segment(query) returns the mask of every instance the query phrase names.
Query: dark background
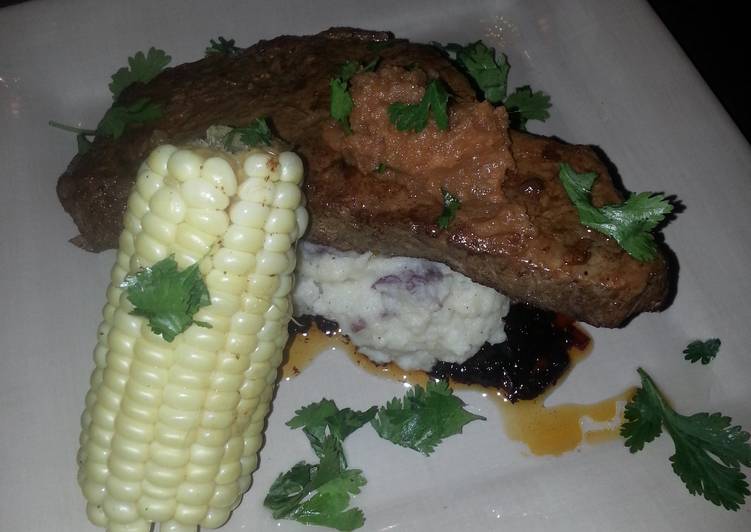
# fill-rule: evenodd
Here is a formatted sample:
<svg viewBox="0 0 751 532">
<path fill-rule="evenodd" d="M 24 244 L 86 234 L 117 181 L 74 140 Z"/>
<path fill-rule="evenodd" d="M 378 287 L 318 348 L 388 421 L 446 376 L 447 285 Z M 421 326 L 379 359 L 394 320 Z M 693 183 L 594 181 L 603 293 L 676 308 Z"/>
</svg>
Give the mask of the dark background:
<svg viewBox="0 0 751 532">
<path fill-rule="evenodd" d="M 745 3 L 719 0 L 714 2 L 694 0 L 647 0 L 681 46 L 733 119 L 747 140 L 751 141 L 751 116 L 750 107 L 746 100 L 751 88 L 751 83 L 741 81 L 751 63 L 748 53 L 751 49 L 745 40 L 743 30 L 749 31 L 747 27 L 741 28 Z M 0 7 L 23 2 L 23 0 L 0 0 Z"/>
<path fill-rule="evenodd" d="M 745 2 L 718 1 L 712 2 L 693 0 L 648 0 L 652 7 L 668 28 L 741 130 L 747 140 L 751 143 L 751 114 L 748 101 L 750 96 L 751 83 L 742 80 L 751 64 L 749 57 L 751 47 L 748 43 L 748 27 L 743 15 Z M 745 28 L 740 28 L 743 21 Z"/>
</svg>

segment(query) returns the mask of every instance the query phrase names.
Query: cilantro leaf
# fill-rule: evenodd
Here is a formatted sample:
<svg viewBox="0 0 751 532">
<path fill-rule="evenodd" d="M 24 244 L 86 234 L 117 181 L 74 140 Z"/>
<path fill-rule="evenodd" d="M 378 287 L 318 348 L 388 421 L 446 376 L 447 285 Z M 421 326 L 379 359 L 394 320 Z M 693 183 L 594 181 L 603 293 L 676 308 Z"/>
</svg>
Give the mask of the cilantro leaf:
<svg viewBox="0 0 751 532">
<path fill-rule="evenodd" d="M 593 173 L 578 174 L 567 163 L 561 163 L 559 177 L 569 198 L 577 209 L 582 224 L 614 239 L 626 252 L 637 260 L 645 262 L 655 258 L 657 250 L 651 231 L 673 210 L 673 206 L 662 194 L 642 193 L 631 195 L 624 203 L 607 205 L 598 208 L 591 205 L 591 190 L 597 175 Z"/>
<path fill-rule="evenodd" d="M 150 81 L 160 73 L 171 61 L 171 57 L 162 50 L 151 47 L 145 56 L 143 52 L 138 52 L 133 56 L 128 58 L 128 63 L 129 67 L 120 68 L 112 77 L 112 81 L 109 85 L 114 101 L 118 98 L 125 88 L 136 82 L 146 83 Z"/>
<path fill-rule="evenodd" d="M 612 205 L 607 205 L 599 209 L 599 216 L 583 220 L 586 225 L 613 238 L 631 255 L 638 260 L 645 261 L 653 259 L 656 253 L 656 247 L 651 232 L 664 218 L 665 214 L 670 213 L 674 207 L 660 194 L 641 193 L 632 195 L 622 204 Z"/>
<path fill-rule="evenodd" d="M 705 365 L 715 358 L 719 351 L 721 344 L 720 338 L 713 338 L 704 341 L 698 340 L 691 342 L 683 352 L 685 355 L 685 360 L 688 360 L 693 363 L 700 361 Z"/>
<path fill-rule="evenodd" d="M 362 527 L 365 520 L 363 512 L 360 508 L 354 508 L 346 509 L 349 505 L 350 495 L 358 494 L 366 481 L 360 470 L 343 470 L 339 477 L 335 478 L 320 486 L 315 494 L 303 502 L 286 517 L 305 524 L 326 526 L 340 530 L 352 530 Z"/>
<path fill-rule="evenodd" d="M 342 462 L 342 468 L 347 466 L 342 447 L 342 442 L 348 436 L 372 420 L 377 412 L 377 407 L 372 407 L 365 411 L 358 411 L 346 408 L 340 410 L 332 400 L 323 399 L 319 402 L 310 404 L 296 411 L 296 415 L 286 424 L 291 428 L 302 428 L 317 456 L 321 457 L 324 450 L 324 442 L 331 439 L 333 445 L 337 446 Z"/>
<path fill-rule="evenodd" d="M 325 427 L 327 418 L 335 415 L 339 410 L 334 401 L 325 398 L 320 401 L 311 403 L 295 411 L 295 416 L 285 424 L 291 428 L 302 428 Z"/>
<path fill-rule="evenodd" d="M 341 409 L 335 414 L 326 419 L 326 423 L 332 435 L 337 439 L 342 441 L 348 436 L 372 420 L 375 416 L 378 408 L 374 406 L 365 411 L 359 411 L 348 408 Z"/>
<path fill-rule="evenodd" d="M 590 197 L 592 187 L 597 177 L 596 172 L 580 173 L 575 172 L 571 166 L 566 163 L 562 163 L 559 169 L 559 177 L 566 192 L 572 202 L 576 206 L 580 213 L 584 211 L 589 216 L 596 216 L 597 209 L 591 204 Z"/>
<path fill-rule="evenodd" d="M 339 77 L 342 81 L 347 82 L 357 73 L 360 67 L 359 63 L 355 61 L 347 61 L 341 66 Z"/>
<path fill-rule="evenodd" d="M 143 98 L 130 105 L 113 105 L 105 114 L 98 125 L 96 131 L 97 135 L 107 136 L 117 139 L 123 134 L 127 125 L 132 124 L 140 124 L 159 119 L 162 115 L 162 113 L 160 105 L 153 103 L 147 98 Z"/>
<path fill-rule="evenodd" d="M 426 388 L 415 386 L 408 391 L 403 399 L 395 398 L 379 409 L 377 416 L 371 422 L 379 436 L 396 444 L 416 450 L 426 455 L 431 454 L 439 443 L 445 438 L 462 432 L 463 426 L 472 421 L 486 418 L 471 413 L 465 410 L 463 401 L 455 396 L 445 381 L 432 382 L 428 381 Z"/>
<path fill-rule="evenodd" d="M 214 54 L 218 54 L 233 57 L 239 55 L 243 50 L 235 45 L 235 41 L 233 38 L 228 40 L 221 36 L 219 36 L 217 40 L 210 39 L 210 45 L 205 50 L 205 55 L 208 56 Z"/>
<path fill-rule="evenodd" d="M 656 439 L 662 432 L 661 404 L 655 402 L 655 394 L 647 391 L 643 388 L 639 388 L 633 398 L 625 405 L 624 417 L 627 421 L 622 425 L 620 433 L 626 439 L 625 444 L 632 454 L 643 449 L 644 445 Z"/>
<path fill-rule="evenodd" d="M 199 309 L 210 304 L 210 295 L 199 271 L 198 262 L 179 272 L 174 257 L 168 257 L 149 267 L 143 268 L 136 273 L 126 276 L 120 286 L 126 289 L 128 298 L 135 308 L 130 314 L 146 317 L 153 332 L 161 336 L 169 342 L 195 322 L 192 317 Z M 209 325 L 198 323 L 204 326 Z"/>
<path fill-rule="evenodd" d="M 283 518 L 296 520 L 301 523 L 327 526 L 341 530 L 353 530 L 364 525 L 364 515 L 359 508 L 348 508 L 351 495 L 358 494 L 366 481 L 360 470 L 344 468 L 341 464 L 340 449 L 333 436 L 327 436 L 322 443 L 320 463 L 315 465 L 300 462 L 287 472 L 279 476 L 272 485 L 264 501 L 264 505 L 272 510 L 273 517 L 277 519 Z"/>
<path fill-rule="evenodd" d="M 431 113 L 439 130 L 448 130 L 448 122 L 447 104 L 449 95 L 441 82 L 437 80 L 431 80 L 426 87 L 422 100 L 416 104 L 407 104 L 400 102 L 395 102 L 388 106 L 389 119 L 399 131 L 408 131 L 421 132 L 427 125 Z"/>
<path fill-rule="evenodd" d="M 496 60 L 494 50 L 487 47 L 481 40 L 466 46 L 448 44 L 446 48 L 455 54 L 455 58 L 470 75 L 484 95 L 486 100 L 495 105 L 502 104 L 506 98 L 508 75 L 510 67 L 506 56 L 502 53 Z"/>
<path fill-rule="evenodd" d="M 229 151 L 234 146 L 236 138 L 245 146 L 252 147 L 271 144 L 272 136 L 271 131 L 265 118 L 257 118 L 247 126 L 234 128 L 229 131 L 225 136 L 223 140 L 225 146 Z"/>
<path fill-rule="evenodd" d="M 455 217 L 457 212 L 461 206 L 459 198 L 442 188 L 441 190 L 443 198 L 443 211 L 437 220 L 437 224 L 440 229 L 446 230 Z"/>
<path fill-rule="evenodd" d="M 348 82 L 340 78 L 334 78 L 330 80 L 330 113 L 333 118 L 338 121 L 347 132 L 351 134 L 351 128 L 349 122 L 349 116 L 353 108 L 353 101 L 348 90 Z"/>
<path fill-rule="evenodd" d="M 675 452 L 670 458 L 673 470 L 685 484 L 690 493 L 702 495 L 708 500 L 729 510 L 738 510 L 750 493 L 745 476 L 741 470 L 741 466 L 751 467 L 751 447 L 748 433 L 743 431 L 741 426 L 731 426 L 731 418 L 718 414 L 699 413 L 689 416 L 679 414 L 669 406 L 650 377 L 643 369 L 639 368 L 642 387 L 626 407 L 625 414 L 626 421 L 621 428 L 621 435 L 626 438 L 626 445 L 633 454 L 642 449 L 645 443 L 652 441 L 660 434 L 662 426 L 674 441 Z"/>
<path fill-rule="evenodd" d="M 374 170 L 375 172 L 380 174 L 385 172 L 387 168 L 386 164 L 382 162 L 378 164 Z"/>
<path fill-rule="evenodd" d="M 548 110 L 551 106 L 550 100 L 550 96 L 541 91 L 537 91 L 533 92 L 529 86 L 524 86 L 518 88 L 504 100 L 504 104 L 508 111 L 509 115 L 510 126 L 522 130 L 526 130 L 526 123 L 530 120 L 546 121 L 550 115 Z"/>
<path fill-rule="evenodd" d="M 301 461 L 296 464 L 288 471 L 282 474 L 273 482 L 267 495 L 264 500 L 264 505 L 272 510 L 272 514 L 275 519 L 284 518 L 309 492 L 308 487 L 314 474 L 317 473 L 317 466 Z"/>
<path fill-rule="evenodd" d="M 330 80 L 330 115 L 341 124 L 347 133 L 351 133 L 351 128 L 349 122 L 349 116 L 353 108 L 353 101 L 349 92 L 349 80 L 359 71 L 370 71 L 374 70 L 380 58 L 377 57 L 363 67 L 358 62 L 352 61 L 345 62 L 340 69 L 339 76 Z"/>
</svg>

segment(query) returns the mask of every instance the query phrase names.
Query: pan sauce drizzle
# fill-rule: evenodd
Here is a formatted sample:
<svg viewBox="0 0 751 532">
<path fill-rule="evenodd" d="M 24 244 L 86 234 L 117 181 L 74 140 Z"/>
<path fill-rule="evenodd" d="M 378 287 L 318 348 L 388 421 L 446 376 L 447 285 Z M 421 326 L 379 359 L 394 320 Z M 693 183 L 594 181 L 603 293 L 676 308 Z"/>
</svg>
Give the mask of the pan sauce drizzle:
<svg viewBox="0 0 751 532">
<path fill-rule="evenodd" d="M 532 455 L 559 455 L 576 449 L 583 441 L 589 444 L 597 444 L 611 441 L 618 438 L 623 412 L 623 406 L 633 395 L 635 388 L 630 388 L 618 394 L 593 404 L 562 404 L 549 407 L 544 405 L 546 399 L 557 386 L 551 386 L 541 395 L 534 399 L 509 402 L 498 389 L 472 384 L 465 384 L 449 379 L 452 389 L 478 392 L 494 401 L 501 412 L 505 431 L 510 439 L 525 444 Z M 289 381 L 300 373 L 321 353 L 333 347 L 345 352 L 352 362 L 370 374 L 400 382 L 424 386 L 430 376 L 423 371 L 405 371 L 395 364 L 377 365 L 366 356 L 358 351 L 348 338 L 328 328 L 325 334 L 314 322 L 308 330 L 297 334 L 290 342 L 287 359 L 282 368 L 282 380 Z M 558 381 L 559 384 L 570 370 L 589 354 L 590 349 L 581 350 L 571 347 L 569 354 L 571 362 L 568 368 Z M 598 424 L 593 429 L 585 425 Z"/>
</svg>

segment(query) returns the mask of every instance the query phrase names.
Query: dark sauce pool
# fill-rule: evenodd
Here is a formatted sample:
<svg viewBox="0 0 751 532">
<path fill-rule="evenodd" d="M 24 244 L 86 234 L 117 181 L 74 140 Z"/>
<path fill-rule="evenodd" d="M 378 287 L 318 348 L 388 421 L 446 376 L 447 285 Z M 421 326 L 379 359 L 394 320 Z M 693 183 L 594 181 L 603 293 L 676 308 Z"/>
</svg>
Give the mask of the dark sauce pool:
<svg viewBox="0 0 751 532">
<path fill-rule="evenodd" d="M 509 401 L 528 400 L 538 396 L 555 383 L 565 372 L 571 363 L 570 352 L 572 348 L 584 350 L 590 342 L 589 337 L 568 318 L 521 303 L 514 303 L 504 321 L 507 341 L 500 344 L 486 344 L 472 357 L 462 364 L 438 362 L 428 374 L 432 377 L 451 380 L 461 383 L 499 389 Z M 337 323 L 318 316 L 302 316 L 289 323 L 290 336 L 306 332 L 313 323 L 327 336 L 334 336 L 341 332 Z"/>
</svg>

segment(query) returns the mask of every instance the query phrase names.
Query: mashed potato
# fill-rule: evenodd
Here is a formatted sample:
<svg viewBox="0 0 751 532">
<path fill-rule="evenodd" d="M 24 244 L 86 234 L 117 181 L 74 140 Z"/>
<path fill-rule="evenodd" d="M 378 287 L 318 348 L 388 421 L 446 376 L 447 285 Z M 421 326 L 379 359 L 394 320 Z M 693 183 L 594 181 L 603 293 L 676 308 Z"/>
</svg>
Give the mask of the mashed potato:
<svg viewBox="0 0 751 532">
<path fill-rule="evenodd" d="M 409 258 L 382 258 L 369 253 L 342 252 L 306 243 L 301 246 L 303 258 L 298 262 L 296 284 L 293 295 L 295 315 L 318 315 L 337 321 L 343 333 L 349 336 L 362 352 L 378 363 L 394 362 L 404 369 L 430 370 L 437 360 L 461 363 L 474 355 L 484 342 L 497 343 L 505 340 L 502 318 L 509 310 L 509 299 L 490 288 L 474 283 L 468 278 L 439 263 Z"/>
</svg>

